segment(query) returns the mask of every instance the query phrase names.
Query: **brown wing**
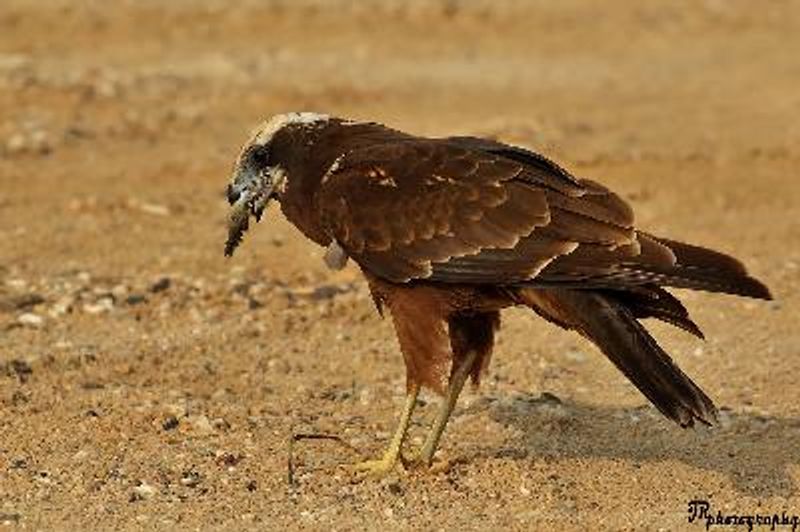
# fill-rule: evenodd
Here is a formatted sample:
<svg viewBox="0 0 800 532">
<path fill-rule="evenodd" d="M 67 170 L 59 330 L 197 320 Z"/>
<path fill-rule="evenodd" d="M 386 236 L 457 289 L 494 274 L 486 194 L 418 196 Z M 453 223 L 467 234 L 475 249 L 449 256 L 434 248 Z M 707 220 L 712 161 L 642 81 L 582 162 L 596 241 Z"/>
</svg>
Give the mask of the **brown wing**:
<svg viewBox="0 0 800 532">
<path fill-rule="evenodd" d="M 590 181 L 576 179 L 558 165 L 536 153 L 490 140 L 463 137 L 437 140 L 409 138 L 350 152 L 327 174 L 314 201 L 331 234 L 354 260 L 377 276 L 395 282 L 423 279 L 455 283 L 519 284 L 581 288 L 637 290 L 650 298 L 654 286 L 664 285 L 771 298 L 765 286 L 748 275 L 740 262 L 722 253 L 656 237 L 634 230 L 631 207 L 603 186 Z M 676 313 L 662 302 L 643 305 L 649 315 Z"/>
<path fill-rule="evenodd" d="M 615 195 L 600 185 L 587 181 L 579 181 L 539 155 L 536 165 L 487 151 L 457 139 L 431 140 L 422 139 L 384 144 L 348 153 L 325 178 L 316 197 L 317 207 L 332 235 L 354 260 L 376 275 L 394 282 L 425 279 L 447 282 L 511 284 L 530 281 L 555 258 L 572 252 L 583 244 L 609 249 L 638 248 L 630 208 Z"/>
</svg>

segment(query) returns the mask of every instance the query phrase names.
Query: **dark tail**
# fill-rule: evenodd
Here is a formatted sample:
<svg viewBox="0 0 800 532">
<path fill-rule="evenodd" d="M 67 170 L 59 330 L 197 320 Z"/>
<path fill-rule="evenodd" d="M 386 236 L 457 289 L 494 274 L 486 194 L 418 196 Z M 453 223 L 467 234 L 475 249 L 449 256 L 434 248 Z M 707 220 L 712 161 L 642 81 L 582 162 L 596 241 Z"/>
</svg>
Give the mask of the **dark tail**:
<svg viewBox="0 0 800 532">
<path fill-rule="evenodd" d="M 632 257 L 624 255 L 625 246 L 613 250 L 603 246 L 582 245 L 571 253 L 561 256 L 549 264 L 528 286 L 609 290 L 635 290 L 644 285 L 656 285 L 723 293 L 761 299 L 773 299 L 768 288 L 758 280 L 749 275 L 742 263 L 733 257 L 710 249 L 661 238 L 638 232 L 639 255 Z"/>
<path fill-rule="evenodd" d="M 655 269 L 651 272 L 657 276 L 653 280 L 658 284 L 675 287 L 716 292 L 768 300 L 772 299 L 769 289 L 762 283 L 749 275 L 742 263 L 729 255 L 706 248 L 667 239 L 646 235 L 669 248 L 676 257 L 676 264 L 671 268 Z"/>
<path fill-rule="evenodd" d="M 603 352 L 650 401 L 667 417 L 685 427 L 693 425 L 695 420 L 709 425 L 716 420 L 716 409 L 711 400 L 689 377 L 684 374 L 637 320 L 637 314 L 643 317 L 641 308 L 619 299 L 612 293 L 584 290 L 556 289 L 522 289 L 519 293 L 521 299 L 543 317 L 565 328 L 575 330 L 597 345 Z"/>
</svg>

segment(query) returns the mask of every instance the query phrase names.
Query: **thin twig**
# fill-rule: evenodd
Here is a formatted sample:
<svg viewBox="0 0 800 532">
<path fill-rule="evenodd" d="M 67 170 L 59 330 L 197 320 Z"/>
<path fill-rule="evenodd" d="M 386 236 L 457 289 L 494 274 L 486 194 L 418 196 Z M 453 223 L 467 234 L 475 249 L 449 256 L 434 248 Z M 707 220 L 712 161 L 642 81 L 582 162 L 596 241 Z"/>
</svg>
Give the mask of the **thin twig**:
<svg viewBox="0 0 800 532">
<path fill-rule="evenodd" d="M 292 488 L 296 486 L 294 475 L 295 470 L 294 465 L 294 443 L 303 440 L 327 440 L 334 441 L 351 450 L 356 450 L 353 446 L 346 442 L 340 437 L 336 435 L 321 433 L 295 433 L 292 431 L 289 438 L 288 445 L 287 468 L 287 479 L 289 487 Z"/>
</svg>

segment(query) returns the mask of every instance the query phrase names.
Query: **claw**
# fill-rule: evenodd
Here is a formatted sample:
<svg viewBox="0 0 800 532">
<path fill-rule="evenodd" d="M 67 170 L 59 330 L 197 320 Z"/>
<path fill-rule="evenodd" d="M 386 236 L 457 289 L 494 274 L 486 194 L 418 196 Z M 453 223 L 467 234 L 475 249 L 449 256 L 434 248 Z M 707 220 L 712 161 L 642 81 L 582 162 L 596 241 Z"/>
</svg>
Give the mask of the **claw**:
<svg viewBox="0 0 800 532">
<path fill-rule="evenodd" d="M 396 456 L 385 455 L 383 458 L 360 462 L 351 466 L 352 471 L 356 476 L 357 480 L 363 480 L 368 477 L 379 478 L 384 478 L 396 470 L 405 473 L 405 468 L 402 460 L 398 460 Z"/>
<path fill-rule="evenodd" d="M 414 383 L 408 390 L 404 407 L 397 429 L 388 447 L 380 459 L 370 460 L 356 464 L 351 468 L 356 474 L 358 480 L 362 480 L 368 476 L 380 478 L 387 476 L 396 469 L 405 472 L 402 454 L 402 447 L 408 428 L 411 416 L 415 407 L 420 385 Z"/>
</svg>

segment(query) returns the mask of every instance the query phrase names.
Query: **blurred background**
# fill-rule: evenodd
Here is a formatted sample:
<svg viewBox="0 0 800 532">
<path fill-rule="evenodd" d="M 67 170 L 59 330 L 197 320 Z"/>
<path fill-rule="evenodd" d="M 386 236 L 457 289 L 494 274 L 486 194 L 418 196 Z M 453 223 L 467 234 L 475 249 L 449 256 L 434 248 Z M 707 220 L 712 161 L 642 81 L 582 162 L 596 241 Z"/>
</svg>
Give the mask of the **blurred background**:
<svg viewBox="0 0 800 532">
<path fill-rule="evenodd" d="M 590 525 L 595 528 L 684 526 L 687 500 L 704 494 L 733 509 L 800 509 L 798 498 L 800 336 L 797 331 L 800 266 L 800 119 L 800 5 L 791 1 L 562 1 L 418 0 L 130 1 L 2 0 L 0 21 L 0 522 L 48 528 L 66 522 L 103 528 L 124 522 L 148 526 L 374 526 L 376 517 L 396 526 L 440 527 Z M 765 303 L 693 293 L 680 294 L 710 340 L 702 344 L 674 330 L 652 326 L 665 347 L 724 409 L 717 432 L 683 432 L 661 420 L 615 369 L 581 340 L 513 310 L 507 317 L 489 379 L 468 398 L 445 440 L 444 455 L 460 460 L 445 474 L 352 485 L 339 465 L 378 451 L 391 430 L 404 383 L 401 358 L 389 323 L 378 319 L 356 268 L 333 274 L 322 267 L 321 253 L 286 224 L 274 206 L 231 261 L 222 259 L 227 209 L 222 195 L 233 161 L 252 128 L 272 114 L 302 109 L 375 121 L 421 135 L 486 135 L 541 151 L 579 175 L 605 183 L 630 201 L 644 230 L 733 253 L 772 289 L 778 301 Z M 295 482 L 286 484 L 287 437 L 293 430 L 338 434 L 352 449 L 328 442 L 304 445 Z"/>
</svg>

